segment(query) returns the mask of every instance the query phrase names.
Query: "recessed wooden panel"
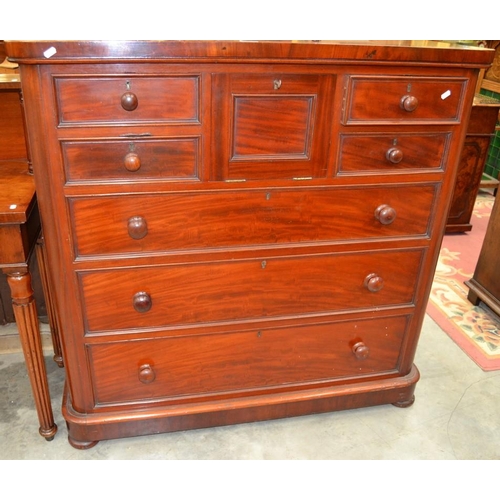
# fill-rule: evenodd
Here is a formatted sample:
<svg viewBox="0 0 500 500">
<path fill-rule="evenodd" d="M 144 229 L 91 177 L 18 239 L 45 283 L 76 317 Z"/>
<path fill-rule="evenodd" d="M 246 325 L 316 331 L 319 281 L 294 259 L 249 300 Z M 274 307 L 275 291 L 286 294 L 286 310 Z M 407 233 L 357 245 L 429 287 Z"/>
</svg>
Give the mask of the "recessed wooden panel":
<svg viewBox="0 0 500 500">
<path fill-rule="evenodd" d="M 213 178 L 220 180 L 252 180 L 305 178 L 322 177 L 326 175 L 329 146 L 330 142 L 328 138 L 333 116 L 333 100 L 336 79 L 334 75 L 290 74 L 277 72 L 263 75 L 245 74 L 213 75 L 214 93 L 214 125 L 217 132 L 213 137 Z"/>
<path fill-rule="evenodd" d="M 76 238 L 76 252 L 78 256 L 148 252 L 198 250 L 211 248 L 367 239 L 383 239 L 428 234 L 437 185 L 430 184 L 423 186 L 386 187 L 315 190 L 236 190 L 207 193 L 173 193 L 162 195 L 109 196 L 71 199 L 70 206 Z M 138 240 L 129 235 L 129 220 L 140 216 L 148 232 Z M 374 215 L 380 205 L 388 205 L 395 210 L 396 216 L 392 223 L 384 225 Z"/>
<path fill-rule="evenodd" d="M 133 182 L 150 179 L 199 180 L 200 137 L 180 137 L 171 138 L 140 140 L 63 141 L 61 145 L 64 160 L 67 182 L 99 182 L 120 180 L 126 182 Z M 126 157 L 131 154 L 135 156 L 137 169 L 131 170 L 127 167 Z"/>
<path fill-rule="evenodd" d="M 394 133 L 390 134 L 341 134 L 340 139 L 340 158 L 338 168 L 339 173 L 357 173 L 373 171 L 386 172 L 413 169 L 426 170 L 443 170 L 446 164 L 448 146 L 451 134 L 447 133 L 421 134 L 403 134 Z"/>
<path fill-rule="evenodd" d="M 97 331 L 229 321 L 332 312 L 412 303 L 423 249 L 385 251 L 228 261 L 129 269 L 121 269 L 80 273 L 81 286 L 88 332 Z M 134 306 L 134 297 L 141 292 L 147 293 L 153 304 L 148 312 L 137 312 Z M 374 272 L 386 282 L 379 292 L 370 292 L 364 284 L 366 277 Z"/>
<path fill-rule="evenodd" d="M 128 78 L 124 77 L 89 76 L 85 77 L 55 77 L 55 83 L 57 95 L 59 119 L 60 125 L 94 122 L 100 124 L 115 122 L 128 123 L 147 122 L 196 123 L 200 122 L 199 111 L 199 76 L 170 76 L 154 77 L 134 75 Z M 137 107 L 130 111 L 124 109 L 121 103 L 124 93 L 133 93 L 137 99 Z"/>
<path fill-rule="evenodd" d="M 453 123 L 460 121 L 464 95 L 467 83 L 466 79 L 411 77 L 404 78 L 396 77 L 370 77 L 352 76 L 348 82 L 348 89 L 344 120 L 344 124 L 355 124 L 366 122 L 424 123 L 434 122 Z M 413 111 L 406 111 L 402 105 L 402 100 L 408 96 L 417 100 L 418 104 Z"/>
<path fill-rule="evenodd" d="M 308 158 L 310 149 L 310 139 L 312 132 L 310 125 L 313 121 L 312 111 L 313 113 L 314 98 L 310 96 L 298 97 L 277 97 L 236 97 L 234 107 L 233 154 L 231 159 L 253 159 L 270 158 L 286 160 L 287 159 Z"/>
<path fill-rule="evenodd" d="M 182 396 L 207 395 L 213 392 L 247 390 L 309 382 L 318 382 L 393 371 L 397 370 L 401 345 L 407 329 L 407 317 L 399 316 L 368 321 L 344 322 L 294 327 L 285 329 L 258 329 L 221 335 L 205 335 L 144 341 L 108 343 L 88 346 L 96 404 L 137 402 L 152 399 L 177 399 Z M 353 352 L 353 345 L 361 340 L 369 350 L 369 356 L 362 360 L 356 358 Z M 142 383 L 139 378 L 140 367 L 148 364 L 154 375 L 154 380 L 149 383 Z"/>
</svg>

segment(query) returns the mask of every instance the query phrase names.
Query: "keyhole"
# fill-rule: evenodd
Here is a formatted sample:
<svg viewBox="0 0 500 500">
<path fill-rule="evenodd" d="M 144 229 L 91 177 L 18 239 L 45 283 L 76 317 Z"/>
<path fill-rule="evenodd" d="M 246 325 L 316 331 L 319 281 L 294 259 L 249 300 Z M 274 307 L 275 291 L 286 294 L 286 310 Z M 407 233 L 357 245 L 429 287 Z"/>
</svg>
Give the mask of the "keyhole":
<svg viewBox="0 0 500 500">
<path fill-rule="evenodd" d="M 275 79 L 274 82 L 274 90 L 277 90 L 281 88 L 282 82 L 281 80 L 277 79 Z"/>
</svg>

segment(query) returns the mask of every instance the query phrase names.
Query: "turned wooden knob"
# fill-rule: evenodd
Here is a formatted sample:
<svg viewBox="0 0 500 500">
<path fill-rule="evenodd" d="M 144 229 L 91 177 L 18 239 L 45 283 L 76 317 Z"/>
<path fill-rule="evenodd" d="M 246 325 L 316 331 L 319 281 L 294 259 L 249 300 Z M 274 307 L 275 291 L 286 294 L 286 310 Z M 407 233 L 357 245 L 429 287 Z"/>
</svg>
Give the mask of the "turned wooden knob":
<svg viewBox="0 0 500 500">
<path fill-rule="evenodd" d="M 140 292 L 136 293 L 133 297 L 133 307 L 137 312 L 144 313 L 150 310 L 152 306 L 152 301 L 150 295 L 146 292 Z"/>
<path fill-rule="evenodd" d="M 141 165 L 141 161 L 139 156 L 137 153 L 131 152 L 124 157 L 124 164 L 125 168 L 129 171 L 134 172 L 140 169 Z"/>
<path fill-rule="evenodd" d="M 383 287 L 384 286 L 384 282 L 383 278 L 382 278 L 375 273 L 370 273 L 372 274 L 367 275 L 364 281 L 364 286 L 371 292 L 376 292 L 380 291 Z"/>
<path fill-rule="evenodd" d="M 417 108 L 418 104 L 418 100 L 415 96 L 407 95 L 406 95 L 401 98 L 400 104 L 401 108 L 408 112 L 412 112 L 413 111 Z"/>
<path fill-rule="evenodd" d="M 136 109 L 138 105 L 138 99 L 136 95 L 134 93 L 130 92 L 126 92 L 122 95 L 121 100 L 121 104 L 123 108 L 127 111 L 132 111 Z"/>
<path fill-rule="evenodd" d="M 379 222 L 384 225 L 389 225 L 394 221 L 396 217 L 396 213 L 395 209 L 390 206 L 386 204 L 383 204 L 376 208 L 374 215 Z"/>
<path fill-rule="evenodd" d="M 369 354 L 369 349 L 362 341 L 355 343 L 352 347 L 352 351 L 356 358 L 360 360 L 363 360 L 368 358 Z"/>
<path fill-rule="evenodd" d="M 138 240 L 143 238 L 147 235 L 148 231 L 147 222 L 143 217 L 139 216 L 134 216 L 129 219 L 127 224 L 128 232 L 129 236 L 134 239 Z"/>
<path fill-rule="evenodd" d="M 401 162 L 403 158 L 403 153 L 400 148 L 393 147 L 388 150 L 387 149 L 386 156 L 387 160 L 394 164 L 397 164 Z"/>
<path fill-rule="evenodd" d="M 152 367 L 148 364 L 144 364 L 139 367 L 139 370 L 138 377 L 141 382 L 145 384 L 148 384 L 154 381 L 156 376 L 154 371 Z"/>
</svg>

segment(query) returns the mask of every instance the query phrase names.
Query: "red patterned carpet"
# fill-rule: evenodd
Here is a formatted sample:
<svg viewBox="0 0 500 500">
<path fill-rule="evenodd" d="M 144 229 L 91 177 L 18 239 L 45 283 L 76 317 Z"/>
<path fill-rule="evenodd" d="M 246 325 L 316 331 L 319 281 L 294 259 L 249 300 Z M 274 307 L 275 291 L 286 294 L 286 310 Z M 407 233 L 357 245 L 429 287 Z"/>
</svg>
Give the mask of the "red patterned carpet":
<svg viewBox="0 0 500 500">
<path fill-rule="evenodd" d="M 463 283 L 473 275 L 495 197 L 487 193 L 480 192 L 477 198 L 471 222 L 473 226 L 469 233 L 446 235 L 443 241 L 427 311 L 429 315 L 450 337 L 472 359 L 485 371 L 500 370 L 500 318 L 496 315 L 483 303 L 478 306 L 472 305 L 467 299 L 468 289 Z"/>
</svg>

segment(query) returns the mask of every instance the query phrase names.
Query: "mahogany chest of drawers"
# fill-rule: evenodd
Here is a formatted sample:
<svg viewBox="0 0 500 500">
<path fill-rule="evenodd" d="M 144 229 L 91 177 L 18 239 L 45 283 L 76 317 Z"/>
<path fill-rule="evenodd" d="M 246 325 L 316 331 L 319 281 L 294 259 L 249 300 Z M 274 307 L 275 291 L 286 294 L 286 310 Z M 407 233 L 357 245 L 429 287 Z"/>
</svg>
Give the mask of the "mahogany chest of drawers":
<svg viewBox="0 0 500 500">
<path fill-rule="evenodd" d="M 446 218 L 479 70 L 491 64 L 492 51 L 443 45 L 261 42 L 143 42 L 8 42 L 10 58 L 20 63 L 38 195 L 61 327 L 67 382 L 63 411 L 71 445 L 84 449 L 103 439 L 221 425 L 389 403 L 410 406 L 419 375 L 413 361 Z"/>
</svg>

